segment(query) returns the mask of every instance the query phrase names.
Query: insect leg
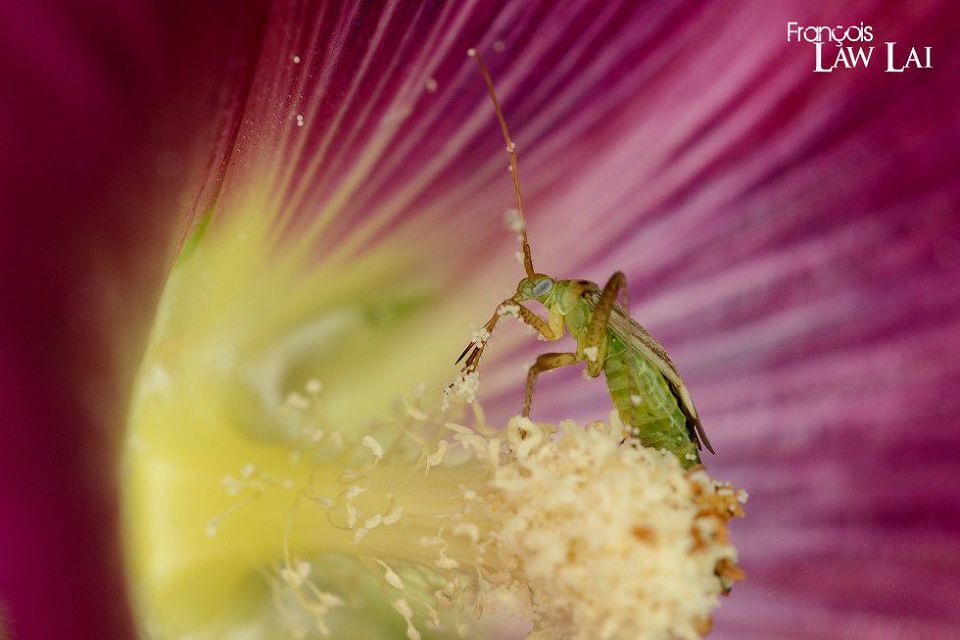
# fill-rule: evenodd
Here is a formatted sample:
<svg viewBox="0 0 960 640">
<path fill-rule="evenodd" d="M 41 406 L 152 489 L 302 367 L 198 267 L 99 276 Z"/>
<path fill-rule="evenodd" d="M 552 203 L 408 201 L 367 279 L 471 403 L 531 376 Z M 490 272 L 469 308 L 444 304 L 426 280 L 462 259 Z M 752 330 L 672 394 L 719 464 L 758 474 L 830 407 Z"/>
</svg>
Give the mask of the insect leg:
<svg viewBox="0 0 960 640">
<path fill-rule="evenodd" d="M 587 373 L 592 377 L 598 377 L 603 367 L 607 345 L 607 327 L 611 313 L 621 290 L 626 288 L 626 279 L 624 274 L 618 271 L 612 275 L 604 287 L 593 313 L 590 325 L 587 332 L 585 352 L 587 348 L 592 350 L 592 356 L 588 354 Z"/>
<path fill-rule="evenodd" d="M 562 325 L 559 331 L 552 327 L 550 322 L 524 306 L 510 298 L 498 305 L 497 310 L 484 327 L 486 333 L 492 333 L 500 319 L 508 315 L 515 315 L 519 320 L 532 327 L 547 340 L 555 340 L 562 337 Z M 476 370 L 481 356 L 485 347 L 485 343 L 479 344 L 471 342 L 466 347 L 457 360 L 457 364 L 466 357 L 463 370 L 466 374 Z"/>
<path fill-rule="evenodd" d="M 530 368 L 528 374 L 524 399 L 521 411 L 521 415 L 525 417 L 529 416 L 534 386 L 537 378 L 540 373 L 565 366 L 576 364 L 579 360 L 577 353 L 546 353 L 539 356 L 535 362 Z"/>
<path fill-rule="evenodd" d="M 551 323 L 523 305 L 519 305 L 519 319 L 535 329 L 539 334 L 548 340 L 556 340 L 562 337 L 563 333 L 563 326 L 559 324 L 559 329 L 555 329 Z"/>
</svg>

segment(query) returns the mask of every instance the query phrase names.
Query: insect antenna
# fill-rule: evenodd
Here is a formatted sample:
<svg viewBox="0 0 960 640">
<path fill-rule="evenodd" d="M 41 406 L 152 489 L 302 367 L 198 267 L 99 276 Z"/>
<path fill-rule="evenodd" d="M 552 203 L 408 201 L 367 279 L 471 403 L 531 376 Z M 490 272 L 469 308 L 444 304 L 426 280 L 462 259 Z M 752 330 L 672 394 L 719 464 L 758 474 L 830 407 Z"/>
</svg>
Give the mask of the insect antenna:
<svg viewBox="0 0 960 640">
<path fill-rule="evenodd" d="M 516 201 L 521 223 L 520 235 L 524 266 L 527 275 L 531 277 L 535 275 L 533 266 L 530 246 L 527 237 L 525 219 L 523 211 L 523 202 L 516 150 L 516 145 L 512 140 L 490 75 L 481 55 L 476 49 L 472 48 L 467 51 L 469 57 L 474 59 L 486 86 L 492 102 L 503 134 L 510 163 L 510 168 L 515 189 Z"/>
</svg>

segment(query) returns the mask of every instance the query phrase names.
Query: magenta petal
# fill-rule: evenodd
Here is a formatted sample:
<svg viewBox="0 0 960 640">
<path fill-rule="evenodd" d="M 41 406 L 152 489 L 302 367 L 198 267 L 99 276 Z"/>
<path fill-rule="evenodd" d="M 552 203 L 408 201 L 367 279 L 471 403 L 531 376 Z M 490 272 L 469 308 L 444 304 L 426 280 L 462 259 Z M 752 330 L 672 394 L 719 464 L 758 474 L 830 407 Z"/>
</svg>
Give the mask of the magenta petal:
<svg viewBox="0 0 960 640">
<path fill-rule="evenodd" d="M 4 147 L 0 159 L 0 205 L 4 222 L 0 240 L 0 394 L 3 417 L 0 435 L 0 623 L 16 638 L 122 638 L 135 636 L 123 582 L 117 519 L 116 453 L 130 387 L 160 286 L 185 220 L 185 207 L 177 199 L 188 176 L 189 145 L 209 124 L 215 103 L 209 89 L 215 56 L 228 58 L 239 40 L 247 52 L 255 32 L 234 16 L 233 43 L 209 29 L 224 22 L 216 7 L 193 2 L 70 4 L 15 2 L 0 6 L 0 126 Z"/>
</svg>

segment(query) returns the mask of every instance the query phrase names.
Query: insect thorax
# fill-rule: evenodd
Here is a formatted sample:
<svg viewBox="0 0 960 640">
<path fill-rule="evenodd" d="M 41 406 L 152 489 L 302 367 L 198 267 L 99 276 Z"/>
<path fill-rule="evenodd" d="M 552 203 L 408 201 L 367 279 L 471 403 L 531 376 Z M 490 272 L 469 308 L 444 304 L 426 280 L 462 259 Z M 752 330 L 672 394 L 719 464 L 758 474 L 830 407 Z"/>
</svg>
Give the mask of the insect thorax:
<svg viewBox="0 0 960 640">
<path fill-rule="evenodd" d="M 567 329 L 579 342 L 585 335 L 591 321 L 593 306 L 596 301 L 590 297 L 599 294 L 599 287 L 594 283 L 583 280 L 557 280 L 549 298 L 544 301 L 545 306 L 550 310 L 559 312 L 564 318 Z"/>
</svg>

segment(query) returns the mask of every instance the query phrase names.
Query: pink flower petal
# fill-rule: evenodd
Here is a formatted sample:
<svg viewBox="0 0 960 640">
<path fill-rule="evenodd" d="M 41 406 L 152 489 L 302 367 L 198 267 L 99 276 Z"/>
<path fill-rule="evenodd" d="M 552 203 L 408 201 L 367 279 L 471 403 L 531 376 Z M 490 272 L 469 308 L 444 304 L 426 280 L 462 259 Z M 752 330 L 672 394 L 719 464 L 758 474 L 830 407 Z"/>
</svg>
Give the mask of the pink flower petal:
<svg viewBox="0 0 960 640">
<path fill-rule="evenodd" d="M 14 2 L 0 6 L 0 73 L 6 86 L 0 97 L 0 123 L 4 150 L 0 157 L 0 208 L 5 214 L 0 240 L 0 403 L 5 408 L 0 438 L 0 518 L 0 635 L 22 638 L 133 638 L 134 629 L 127 605 L 117 524 L 116 453 L 128 395 L 159 291 L 182 229 L 184 207 L 176 199 L 188 174 L 191 137 L 202 135 L 214 105 L 208 90 L 215 55 L 230 57 L 235 46 L 255 34 L 238 18 L 230 42 L 210 31 L 216 7 L 190 2 L 56 6 L 50 3 Z"/>
</svg>

